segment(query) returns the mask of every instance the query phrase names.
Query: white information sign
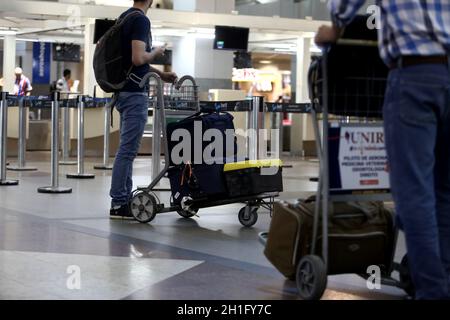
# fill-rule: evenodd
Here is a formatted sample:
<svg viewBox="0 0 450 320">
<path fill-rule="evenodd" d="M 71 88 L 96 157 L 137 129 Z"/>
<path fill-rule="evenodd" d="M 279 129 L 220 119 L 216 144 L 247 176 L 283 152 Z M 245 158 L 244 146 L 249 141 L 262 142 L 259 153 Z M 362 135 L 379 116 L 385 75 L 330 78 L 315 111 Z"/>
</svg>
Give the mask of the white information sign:
<svg viewBox="0 0 450 320">
<path fill-rule="evenodd" d="M 384 131 L 382 126 L 364 126 L 359 127 L 351 126 L 342 126 L 340 132 L 339 163 L 341 182 L 343 190 L 369 190 L 390 189 L 387 155 L 385 145 Z"/>
</svg>

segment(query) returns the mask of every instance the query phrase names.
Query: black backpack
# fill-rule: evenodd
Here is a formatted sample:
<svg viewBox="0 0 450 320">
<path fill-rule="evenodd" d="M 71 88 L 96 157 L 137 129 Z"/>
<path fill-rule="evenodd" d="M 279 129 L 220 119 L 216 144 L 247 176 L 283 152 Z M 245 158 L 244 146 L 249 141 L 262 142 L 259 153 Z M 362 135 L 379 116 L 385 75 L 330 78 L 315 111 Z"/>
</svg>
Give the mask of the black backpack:
<svg viewBox="0 0 450 320">
<path fill-rule="evenodd" d="M 122 90 L 128 80 L 132 67 L 132 65 L 129 70 L 126 70 L 126 66 L 130 63 L 123 61 L 122 50 L 122 28 L 125 22 L 132 17 L 136 16 L 143 13 L 139 11 L 133 11 L 117 21 L 115 25 L 108 30 L 100 39 L 97 44 L 94 54 L 93 63 L 94 73 L 98 84 L 105 93 L 112 93 Z"/>
</svg>

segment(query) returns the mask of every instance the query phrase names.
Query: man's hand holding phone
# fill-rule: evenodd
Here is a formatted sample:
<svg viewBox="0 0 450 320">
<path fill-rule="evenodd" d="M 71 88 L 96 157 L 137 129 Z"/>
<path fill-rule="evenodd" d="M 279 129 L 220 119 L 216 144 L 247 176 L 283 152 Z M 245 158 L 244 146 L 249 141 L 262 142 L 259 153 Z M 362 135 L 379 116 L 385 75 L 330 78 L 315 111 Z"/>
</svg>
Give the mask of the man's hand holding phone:
<svg viewBox="0 0 450 320">
<path fill-rule="evenodd" d="M 156 47 L 152 50 L 152 54 L 153 53 L 155 58 L 157 57 L 164 56 L 166 49 L 167 46 L 165 45 L 161 47 Z"/>
</svg>

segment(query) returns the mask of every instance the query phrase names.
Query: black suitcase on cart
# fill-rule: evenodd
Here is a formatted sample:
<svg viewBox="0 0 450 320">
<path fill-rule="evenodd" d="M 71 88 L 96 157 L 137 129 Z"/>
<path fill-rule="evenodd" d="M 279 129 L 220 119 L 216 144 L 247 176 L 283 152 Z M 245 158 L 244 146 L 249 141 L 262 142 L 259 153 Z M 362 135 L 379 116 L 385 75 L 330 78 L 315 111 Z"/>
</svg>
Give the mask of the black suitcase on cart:
<svg viewBox="0 0 450 320">
<path fill-rule="evenodd" d="M 202 199 L 213 200 L 221 199 L 227 197 L 227 190 L 223 176 L 223 164 L 213 164 L 209 165 L 205 164 L 194 165 L 189 164 L 174 166 L 168 170 L 168 177 L 170 181 L 172 196 L 172 205 L 180 205 L 184 197 L 188 197 L 194 200 Z"/>
</svg>

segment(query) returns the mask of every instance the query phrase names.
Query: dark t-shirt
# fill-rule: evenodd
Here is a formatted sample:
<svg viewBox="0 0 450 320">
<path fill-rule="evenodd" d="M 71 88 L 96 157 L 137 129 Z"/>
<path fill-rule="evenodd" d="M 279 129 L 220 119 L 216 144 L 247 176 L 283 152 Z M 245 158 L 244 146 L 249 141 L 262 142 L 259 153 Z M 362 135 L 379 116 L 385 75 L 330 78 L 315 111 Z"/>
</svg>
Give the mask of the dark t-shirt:
<svg viewBox="0 0 450 320">
<path fill-rule="evenodd" d="M 151 26 L 150 21 L 146 15 L 139 9 L 135 8 L 131 8 L 120 15 L 119 19 L 134 11 L 141 11 L 142 14 L 136 15 L 131 18 L 124 24 L 123 28 L 122 41 L 123 45 L 122 49 L 123 51 L 124 61 L 129 61 L 129 64 L 125 66 L 127 71 L 132 67 L 132 40 L 138 40 L 146 43 L 146 51 L 151 52 L 152 43 Z M 150 67 L 147 63 L 138 67 L 134 66 L 130 72 L 141 78 L 150 71 Z M 146 90 L 146 88 L 140 88 L 139 85 L 132 81 L 128 81 L 122 91 L 125 92 L 141 92 Z"/>
</svg>

